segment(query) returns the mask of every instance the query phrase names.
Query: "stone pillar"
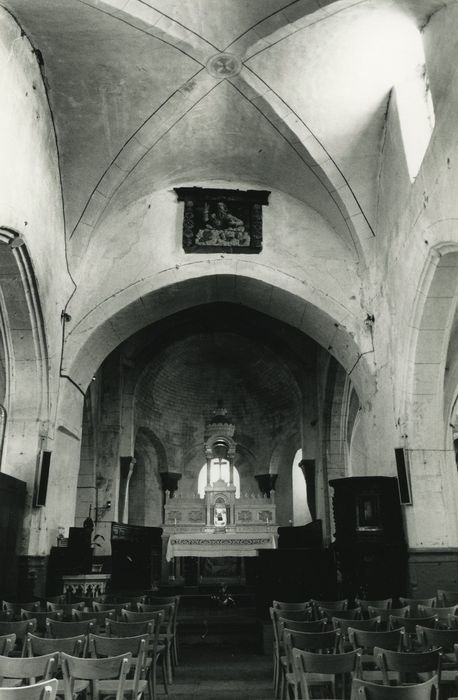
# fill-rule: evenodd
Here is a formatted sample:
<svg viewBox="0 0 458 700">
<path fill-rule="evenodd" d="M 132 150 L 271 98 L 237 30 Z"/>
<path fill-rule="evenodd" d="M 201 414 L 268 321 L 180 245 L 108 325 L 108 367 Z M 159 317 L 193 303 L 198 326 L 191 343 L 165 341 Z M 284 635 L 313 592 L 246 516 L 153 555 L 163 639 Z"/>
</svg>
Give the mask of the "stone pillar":
<svg viewBox="0 0 458 700">
<path fill-rule="evenodd" d="M 303 472 L 306 483 L 307 497 L 307 501 L 312 520 L 317 520 L 316 495 L 315 489 L 316 481 L 316 465 L 314 459 L 304 459 L 299 462 L 299 466 Z"/>
<path fill-rule="evenodd" d="M 128 518 L 128 491 L 129 483 L 135 463 L 135 459 L 131 456 L 120 456 L 120 473 L 118 511 L 119 522 L 126 523 Z"/>
<path fill-rule="evenodd" d="M 272 474 L 268 473 L 266 474 L 255 475 L 255 479 L 257 480 L 259 488 L 262 494 L 270 498 L 271 491 L 275 491 L 275 486 L 278 474 Z"/>
</svg>

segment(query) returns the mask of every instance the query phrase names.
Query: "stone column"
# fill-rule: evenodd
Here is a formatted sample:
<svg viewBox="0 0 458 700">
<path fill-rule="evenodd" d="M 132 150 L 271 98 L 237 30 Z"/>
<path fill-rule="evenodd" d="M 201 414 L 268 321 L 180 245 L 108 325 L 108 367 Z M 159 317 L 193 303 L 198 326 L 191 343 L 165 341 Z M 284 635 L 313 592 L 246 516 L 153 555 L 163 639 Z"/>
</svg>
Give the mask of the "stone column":
<svg viewBox="0 0 458 700">
<path fill-rule="evenodd" d="M 316 479 L 316 465 L 314 459 L 304 459 L 299 462 L 299 466 L 303 472 L 306 483 L 307 501 L 312 520 L 317 520 L 316 495 L 315 489 Z"/>
<path fill-rule="evenodd" d="M 119 508 L 121 517 L 120 522 L 127 523 L 129 515 L 129 485 L 136 461 L 133 457 L 129 456 L 127 457 L 120 457 L 120 489 Z"/>
</svg>

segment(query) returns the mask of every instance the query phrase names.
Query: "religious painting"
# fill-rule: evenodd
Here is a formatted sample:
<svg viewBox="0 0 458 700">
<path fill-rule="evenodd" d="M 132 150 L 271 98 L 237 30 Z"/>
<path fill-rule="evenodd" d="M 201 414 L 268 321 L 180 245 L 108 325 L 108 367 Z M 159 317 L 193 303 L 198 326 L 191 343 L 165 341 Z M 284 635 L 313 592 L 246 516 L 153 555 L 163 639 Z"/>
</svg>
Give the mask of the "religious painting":
<svg viewBox="0 0 458 700">
<path fill-rule="evenodd" d="M 179 201 L 185 201 L 183 224 L 183 250 L 189 253 L 212 253 L 216 252 L 237 253 L 259 253 L 262 249 L 262 206 L 267 205 L 270 192 L 250 190 L 246 191 L 202 188 L 175 188 Z"/>
</svg>

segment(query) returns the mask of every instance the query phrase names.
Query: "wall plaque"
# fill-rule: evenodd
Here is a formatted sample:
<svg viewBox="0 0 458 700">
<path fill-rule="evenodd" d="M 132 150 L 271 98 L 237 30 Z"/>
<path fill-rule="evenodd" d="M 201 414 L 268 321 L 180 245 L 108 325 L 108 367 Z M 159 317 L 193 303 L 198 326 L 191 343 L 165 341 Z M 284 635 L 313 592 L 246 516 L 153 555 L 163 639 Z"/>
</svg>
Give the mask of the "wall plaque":
<svg viewBox="0 0 458 700">
<path fill-rule="evenodd" d="M 195 187 L 191 188 L 174 188 L 179 201 L 184 201 L 183 238 L 183 250 L 188 253 L 212 253 L 216 252 L 235 253 L 259 253 L 262 249 L 262 206 L 268 204 L 269 191 L 212 189 Z"/>
</svg>

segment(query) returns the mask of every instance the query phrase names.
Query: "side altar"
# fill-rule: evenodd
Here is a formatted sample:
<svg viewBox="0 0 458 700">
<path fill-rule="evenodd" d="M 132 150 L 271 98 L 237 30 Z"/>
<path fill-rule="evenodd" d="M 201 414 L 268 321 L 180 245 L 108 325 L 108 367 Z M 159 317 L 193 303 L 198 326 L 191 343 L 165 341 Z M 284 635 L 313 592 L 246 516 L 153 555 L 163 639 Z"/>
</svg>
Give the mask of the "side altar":
<svg viewBox="0 0 458 700">
<path fill-rule="evenodd" d="M 215 583 L 229 580 L 245 583 L 244 557 L 256 557 L 260 549 L 275 549 L 277 545 L 277 528 L 275 494 L 273 490 L 268 493 L 248 493 L 237 495 L 237 488 L 234 482 L 234 463 L 236 444 L 233 438 L 234 426 L 226 416 L 226 410 L 220 407 L 206 428 L 205 452 L 206 456 L 206 484 L 202 493 L 186 494 L 165 492 L 163 535 L 163 555 L 162 576 L 163 582 L 189 583 L 189 578 L 198 583 Z"/>
</svg>

